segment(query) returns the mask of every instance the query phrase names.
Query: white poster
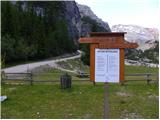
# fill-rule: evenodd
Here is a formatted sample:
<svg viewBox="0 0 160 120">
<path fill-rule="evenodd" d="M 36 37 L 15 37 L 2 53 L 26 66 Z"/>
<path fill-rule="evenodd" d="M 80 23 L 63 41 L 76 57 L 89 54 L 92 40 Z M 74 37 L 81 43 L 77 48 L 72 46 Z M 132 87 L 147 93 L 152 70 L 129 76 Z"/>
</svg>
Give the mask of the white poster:
<svg viewBox="0 0 160 120">
<path fill-rule="evenodd" d="M 120 69 L 119 60 L 119 49 L 95 49 L 95 82 L 119 82 L 119 73 Z"/>
</svg>

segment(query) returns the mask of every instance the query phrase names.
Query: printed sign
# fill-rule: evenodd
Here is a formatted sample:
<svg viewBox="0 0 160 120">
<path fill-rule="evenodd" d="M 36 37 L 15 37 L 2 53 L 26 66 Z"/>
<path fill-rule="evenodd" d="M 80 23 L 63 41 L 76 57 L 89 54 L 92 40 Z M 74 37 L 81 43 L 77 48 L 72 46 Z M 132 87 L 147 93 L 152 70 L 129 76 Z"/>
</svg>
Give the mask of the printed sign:
<svg viewBox="0 0 160 120">
<path fill-rule="evenodd" d="M 119 65 L 120 67 L 119 62 L 119 49 L 95 49 L 95 82 L 119 82 L 119 74 L 120 70 Z"/>
</svg>

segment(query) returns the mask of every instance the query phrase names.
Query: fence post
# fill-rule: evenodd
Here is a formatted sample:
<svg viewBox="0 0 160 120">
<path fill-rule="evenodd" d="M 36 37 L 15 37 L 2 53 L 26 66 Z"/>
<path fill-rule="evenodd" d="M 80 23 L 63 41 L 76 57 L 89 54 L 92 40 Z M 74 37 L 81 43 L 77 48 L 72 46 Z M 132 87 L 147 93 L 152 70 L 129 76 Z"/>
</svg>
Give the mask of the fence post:
<svg viewBox="0 0 160 120">
<path fill-rule="evenodd" d="M 150 79 L 150 74 L 148 72 L 147 77 L 147 84 L 148 86 L 151 80 Z"/>
<path fill-rule="evenodd" d="M 2 84 L 5 78 L 5 72 L 3 70 L 1 73 L 1 82 Z"/>
<path fill-rule="evenodd" d="M 30 85 L 33 85 L 33 73 L 31 71 L 30 76 Z"/>
</svg>

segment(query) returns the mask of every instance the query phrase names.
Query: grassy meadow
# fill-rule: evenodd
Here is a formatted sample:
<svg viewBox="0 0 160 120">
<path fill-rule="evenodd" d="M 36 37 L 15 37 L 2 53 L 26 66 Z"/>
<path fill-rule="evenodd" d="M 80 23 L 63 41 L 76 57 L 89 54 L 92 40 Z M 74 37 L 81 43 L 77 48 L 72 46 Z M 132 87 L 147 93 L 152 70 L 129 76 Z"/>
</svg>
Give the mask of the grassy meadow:
<svg viewBox="0 0 160 120">
<path fill-rule="evenodd" d="M 1 91 L 2 95 L 7 95 L 8 99 L 1 103 L 1 118 L 23 119 L 32 119 L 32 118 L 36 119 L 40 118 L 42 119 L 46 118 L 51 119 L 57 119 L 61 118 L 70 119 L 74 118 L 77 119 L 103 119 L 104 103 L 104 83 L 98 83 L 94 86 L 92 82 L 88 81 L 83 82 L 77 81 L 82 79 L 77 77 L 71 73 L 67 73 L 72 75 L 72 88 L 68 89 L 60 89 L 60 82 L 44 83 L 40 83 L 38 84 L 34 83 L 33 85 L 25 84 L 21 85 L 7 84 L 2 84 Z M 109 118 L 127 118 L 134 119 L 139 118 L 150 119 L 154 119 L 159 118 L 159 94 L 158 85 L 154 83 L 147 85 L 145 81 L 140 82 L 137 81 L 133 82 L 128 82 L 124 85 L 116 84 L 109 83 Z M 59 70 L 51 70 L 44 74 L 38 74 L 33 78 L 36 80 L 59 80 L 61 75 L 65 73 Z M 131 66 L 125 66 L 125 74 L 132 73 L 153 73 L 157 74 L 159 68 L 151 68 Z M 82 78 L 85 80 L 89 80 L 89 78 Z"/>
<path fill-rule="evenodd" d="M 80 118 L 80 119 L 84 118 L 93 119 L 91 118 L 99 119 L 103 118 L 104 98 L 104 84 L 96 84 L 94 87 L 92 83 L 87 82 L 84 84 L 73 84 L 71 89 L 65 90 L 60 89 L 60 84 L 44 85 L 2 85 L 2 95 L 7 95 L 8 99 L 1 104 L 1 112 L 2 118 L 9 118 L 7 119 L 14 118 L 16 119 L 21 118 L 36 118 L 34 119 L 42 118 L 40 119 L 46 118 L 50 119 L 63 118 L 69 119 L 70 118 Z M 158 86 L 153 84 L 149 85 L 132 83 L 127 85 L 122 86 L 118 84 L 109 84 L 109 118 L 158 118 L 159 111 L 158 110 Z"/>
</svg>

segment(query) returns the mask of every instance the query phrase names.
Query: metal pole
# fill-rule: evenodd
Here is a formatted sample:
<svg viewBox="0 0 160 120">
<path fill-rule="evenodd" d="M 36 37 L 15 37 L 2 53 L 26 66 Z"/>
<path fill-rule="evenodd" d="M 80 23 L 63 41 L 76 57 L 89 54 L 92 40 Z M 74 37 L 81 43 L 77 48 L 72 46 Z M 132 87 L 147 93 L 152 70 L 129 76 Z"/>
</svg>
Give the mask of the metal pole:
<svg viewBox="0 0 160 120">
<path fill-rule="evenodd" d="M 109 117 L 109 85 L 106 81 L 104 84 L 104 119 L 108 119 Z"/>
</svg>

